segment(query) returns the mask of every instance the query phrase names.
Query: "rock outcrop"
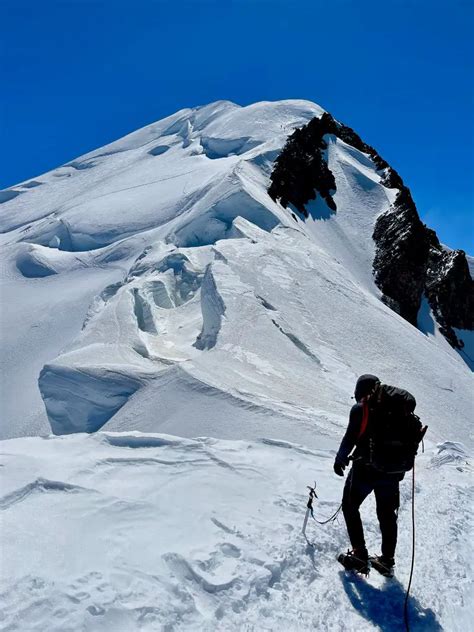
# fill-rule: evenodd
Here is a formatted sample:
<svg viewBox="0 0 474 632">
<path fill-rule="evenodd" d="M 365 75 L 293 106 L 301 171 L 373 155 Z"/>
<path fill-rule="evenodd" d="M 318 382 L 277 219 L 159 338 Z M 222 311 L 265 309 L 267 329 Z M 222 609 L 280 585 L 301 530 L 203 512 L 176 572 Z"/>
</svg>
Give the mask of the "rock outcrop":
<svg viewBox="0 0 474 632">
<path fill-rule="evenodd" d="M 373 147 L 363 142 L 354 130 L 338 122 L 327 112 L 320 117 L 316 117 L 290 135 L 275 163 L 268 192 L 274 201 L 279 201 L 286 209 L 290 203 L 303 217 L 308 217 L 307 204 L 319 194 L 324 199 L 331 210 L 336 212 L 336 205 L 333 196 L 337 189 L 337 183 L 328 165 L 325 151 L 327 146 L 324 135 L 333 135 L 366 154 L 370 157 L 381 177 L 381 183 L 388 188 L 399 189 L 392 207 L 377 219 L 373 234 L 376 247 L 373 269 L 375 283 L 382 292 L 382 300 L 415 327 L 422 300 L 426 296 L 441 331 L 451 345 L 456 348 L 462 348 L 463 344 L 456 335 L 454 328 L 474 330 L 474 282 L 471 277 L 465 253 L 461 250 L 450 251 L 441 245 L 435 232 L 427 227 L 420 219 L 409 189 L 405 186 L 401 177 L 378 153 Z"/>
<path fill-rule="evenodd" d="M 390 210 L 379 217 L 376 223 L 373 235 L 376 245 L 376 253 L 373 264 L 374 275 L 377 286 L 382 290 L 384 302 L 416 327 L 418 313 L 421 303 L 425 282 L 425 274 L 430 246 L 430 235 L 419 217 L 408 189 L 402 188 Z"/>
<path fill-rule="evenodd" d="M 286 208 L 290 203 L 305 217 L 309 216 L 305 205 L 319 193 L 331 210 L 336 211 L 336 205 L 332 195 L 337 190 L 334 176 L 328 166 L 325 154 L 327 146 L 324 135 L 333 135 L 370 156 L 381 176 L 382 183 L 389 188 L 403 188 L 403 183 L 397 172 L 389 166 L 373 147 L 363 142 L 354 130 L 338 122 L 328 113 L 324 113 L 320 118 L 315 117 L 306 125 L 294 131 L 289 137 L 282 151 L 275 162 L 268 191 L 274 201 L 278 200 Z"/>
<path fill-rule="evenodd" d="M 325 113 L 321 118 L 314 117 L 306 126 L 296 130 L 288 139 L 286 144 L 276 161 L 272 175 L 269 193 L 273 200 L 279 200 L 285 208 L 291 203 L 303 216 L 307 217 L 306 204 L 319 193 L 331 210 L 336 211 L 336 205 L 330 192 L 335 192 L 336 184 L 334 176 L 330 170 L 324 153 L 327 146 L 323 136 L 328 133 L 334 120 L 331 116 Z"/>
<path fill-rule="evenodd" d="M 462 348 L 462 343 L 457 337 L 453 328 L 474 330 L 474 282 L 470 274 L 466 257 L 464 251 L 456 250 L 451 252 L 441 248 L 431 248 L 429 257 L 425 280 L 425 291 L 434 314 L 443 334 L 453 347 Z"/>
<path fill-rule="evenodd" d="M 463 343 L 456 335 L 454 328 L 474 330 L 474 282 L 471 277 L 465 253 L 461 250 L 450 251 L 441 245 L 435 232 L 422 223 L 408 188 L 402 185 L 391 209 L 378 218 L 374 230 L 373 237 L 376 243 L 376 253 L 373 264 L 375 282 L 383 293 L 382 300 L 413 325 L 417 325 L 418 314 L 423 296 L 427 299 L 441 332 L 452 346 L 459 349 L 463 347 Z"/>
</svg>

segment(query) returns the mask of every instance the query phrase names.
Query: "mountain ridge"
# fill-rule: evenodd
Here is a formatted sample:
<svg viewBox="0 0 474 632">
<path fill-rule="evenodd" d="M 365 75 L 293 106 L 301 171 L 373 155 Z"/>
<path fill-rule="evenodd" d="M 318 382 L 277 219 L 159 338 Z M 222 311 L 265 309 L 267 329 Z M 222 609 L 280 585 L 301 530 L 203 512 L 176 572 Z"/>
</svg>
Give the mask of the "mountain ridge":
<svg viewBox="0 0 474 632">
<path fill-rule="evenodd" d="M 374 148 L 368 145 L 350 128 L 336 121 L 329 113 L 325 112 L 291 134 L 276 161 L 270 178 L 269 195 L 285 207 L 292 204 L 303 217 L 308 217 L 308 212 L 305 205 L 318 194 L 324 199 L 331 211 L 338 211 L 331 193 L 336 190 L 336 182 L 322 153 L 328 148 L 325 136 L 332 134 L 368 155 L 381 176 L 381 183 L 388 188 L 398 190 L 393 206 L 377 219 L 373 234 L 377 249 L 373 264 L 375 282 L 383 293 L 383 301 L 412 324 L 416 326 L 418 313 L 425 293 L 444 336 L 453 347 L 460 349 L 464 347 L 463 341 L 457 338 L 454 328 L 474 330 L 474 282 L 471 277 L 465 252 L 460 249 L 448 254 L 442 247 L 435 232 L 422 223 L 410 192 L 398 173 L 386 162 Z"/>
<path fill-rule="evenodd" d="M 325 135 L 319 162 L 335 179 L 329 202 L 320 195 L 305 204 L 306 215 L 289 203 L 286 208 L 267 194 L 275 164 L 291 134 L 325 112 L 315 104 L 288 101 L 237 108 L 224 104 L 177 114 L 24 184 L 0 199 L 0 252 L 2 412 L 2 522 L 1 607 L 7 629 L 66 631 L 242 630 L 242 621 L 254 630 L 399 629 L 402 621 L 412 553 L 411 510 L 415 505 L 417 534 L 423 534 L 423 546 L 417 544 L 415 576 L 408 604 L 413 629 L 467 630 L 473 617 L 469 594 L 472 571 L 472 375 L 467 352 L 474 342 L 473 331 L 452 326 L 463 350 L 448 342 L 435 297 L 461 315 L 449 293 L 460 255 L 442 246 L 432 275 L 421 258 L 421 277 L 434 285 L 431 297 L 423 295 L 414 325 L 389 305 L 374 277 L 374 262 L 382 249 L 382 267 L 397 261 L 396 254 L 417 234 L 412 207 L 402 213 L 395 207 L 399 189 L 390 188 L 370 155 L 333 134 Z M 416 412 L 429 429 L 416 463 L 416 479 L 401 482 L 396 577 L 387 582 L 375 573 L 362 583 L 337 570 L 336 556 L 348 546 L 345 525 L 327 521 L 340 505 L 344 482 L 332 468 L 348 419 L 356 377 L 368 371 L 416 396 Z M 381 544 L 373 495 L 362 508 L 367 546 L 371 553 Z M 318 488 L 313 514 L 302 534 L 309 485 Z"/>
<path fill-rule="evenodd" d="M 431 302 L 425 310 L 422 299 L 416 316 L 423 314 L 423 325 L 407 328 L 387 312 L 372 273 L 378 245 L 373 240 L 374 226 L 396 203 L 397 190 L 387 185 L 388 166 L 346 142 L 357 137 L 345 127 L 345 140 L 328 135 L 323 158 L 334 177 L 336 214 L 321 196 L 309 202 L 307 217 L 271 199 L 267 192 L 274 167 L 293 131 L 329 114 L 315 104 L 292 100 L 241 107 L 225 102 L 183 110 L 35 179 L 39 183 L 0 205 L 8 290 L 18 303 L 18 287 L 25 288 L 20 302 L 44 305 L 45 315 L 37 322 L 24 316 L 26 333 L 33 325 L 43 333 L 37 339 L 24 333 L 35 360 L 27 372 L 24 359 L 10 355 L 5 363 L 12 381 L 26 389 L 24 404 L 10 398 L 8 409 L 15 416 L 6 436 L 47 431 L 41 398 L 30 376 L 36 371 L 49 421 L 55 432 L 92 431 L 102 427 L 123 426 L 125 415 L 131 428 L 155 431 L 173 419 L 182 432 L 194 436 L 200 423 L 225 438 L 234 432 L 227 423 L 220 427 L 221 405 L 205 396 L 210 422 L 199 416 L 192 424 L 180 418 L 184 398 L 194 396 L 186 379 L 175 390 L 181 394 L 157 419 L 144 418 L 140 411 L 147 398 L 166 399 L 160 378 L 174 366 L 240 404 L 231 409 L 253 439 L 258 431 L 245 409 L 274 411 L 279 440 L 287 437 L 292 420 L 300 418 L 300 433 L 312 419 L 322 427 L 343 425 L 345 396 L 355 375 L 371 363 L 389 381 L 409 383 L 427 392 L 421 402 L 430 415 L 444 374 L 456 375 L 458 396 L 464 401 L 470 376 L 460 355 L 443 342 L 441 327 Z M 430 386 L 420 379 L 421 358 L 442 357 L 437 377 Z M 446 400 L 437 407 L 447 413 L 458 405 L 460 419 L 464 404 Z M 456 329 L 457 339 L 469 338 L 462 327 Z M 69 295 L 70 308 L 60 297 Z"/>
</svg>

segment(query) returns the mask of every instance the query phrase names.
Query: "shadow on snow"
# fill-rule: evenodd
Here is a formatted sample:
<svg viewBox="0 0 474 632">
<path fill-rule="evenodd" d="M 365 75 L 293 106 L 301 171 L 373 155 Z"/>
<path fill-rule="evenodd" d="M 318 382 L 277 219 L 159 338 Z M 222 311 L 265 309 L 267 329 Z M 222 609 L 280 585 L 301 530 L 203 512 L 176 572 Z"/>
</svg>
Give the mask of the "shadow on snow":
<svg viewBox="0 0 474 632">
<path fill-rule="evenodd" d="M 404 606 L 406 593 L 405 589 L 397 579 L 391 579 L 386 581 L 381 589 L 377 588 L 364 579 L 341 571 L 339 574 L 345 591 L 353 607 L 366 619 L 379 628 L 383 632 L 398 632 L 403 628 L 404 614 Z M 430 609 L 423 608 L 416 598 L 410 596 L 408 604 L 408 613 L 411 632 L 439 632 L 443 629 L 438 621 L 434 612 Z"/>
</svg>

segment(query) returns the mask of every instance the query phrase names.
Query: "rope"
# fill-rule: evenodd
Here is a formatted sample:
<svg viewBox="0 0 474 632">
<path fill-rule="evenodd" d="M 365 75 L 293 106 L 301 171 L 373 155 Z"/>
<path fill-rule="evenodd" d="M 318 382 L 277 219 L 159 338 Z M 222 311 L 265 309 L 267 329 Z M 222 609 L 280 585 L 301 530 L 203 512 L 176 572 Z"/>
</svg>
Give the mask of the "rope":
<svg viewBox="0 0 474 632">
<path fill-rule="evenodd" d="M 322 521 L 317 520 L 314 516 L 312 505 L 312 499 L 311 502 L 311 515 L 314 521 L 321 525 L 324 525 L 332 521 L 335 521 L 338 515 L 342 508 L 342 501 L 335 513 L 331 517 L 326 520 Z M 352 487 L 353 472 L 354 468 L 352 467 L 349 475 L 350 479 L 349 488 L 349 497 L 351 493 Z M 311 490 L 314 488 L 307 487 Z M 311 491 L 310 493 L 310 500 L 311 498 Z"/>
<path fill-rule="evenodd" d="M 415 464 L 412 471 L 412 501 L 411 505 L 412 523 L 412 554 L 411 567 L 409 581 L 406 594 L 404 606 L 404 619 L 406 631 L 410 632 L 408 613 L 408 607 L 409 597 L 413 574 L 414 569 L 415 553 L 415 504 L 414 500 L 415 488 Z"/>
<path fill-rule="evenodd" d="M 408 612 L 408 607 L 410 591 L 413 577 L 415 557 L 416 531 L 415 522 L 415 465 L 413 465 L 412 476 L 412 492 L 411 509 L 412 531 L 412 555 L 409 581 L 406 593 L 404 605 L 404 620 L 406 632 L 410 632 Z M 314 521 L 321 525 L 323 525 L 335 520 L 342 508 L 342 501 L 334 514 L 326 520 L 322 521 L 317 520 L 314 516 L 312 504 L 313 498 L 317 498 L 315 489 L 316 487 L 316 482 L 313 488 L 309 486 L 310 494 L 307 506 Z M 350 473 L 350 481 L 349 496 L 351 491 L 352 485 L 353 467 Z"/>
<path fill-rule="evenodd" d="M 322 525 L 327 524 L 327 523 L 336 519 L 338 515 L 342 508 L 342 502 L 336 511 L 331 517 L 326 520 L 322 521 L 317 520 L 314 516 L 315 515 L 312 515 L 313 519 L 319 524 Z"/>
</svg>

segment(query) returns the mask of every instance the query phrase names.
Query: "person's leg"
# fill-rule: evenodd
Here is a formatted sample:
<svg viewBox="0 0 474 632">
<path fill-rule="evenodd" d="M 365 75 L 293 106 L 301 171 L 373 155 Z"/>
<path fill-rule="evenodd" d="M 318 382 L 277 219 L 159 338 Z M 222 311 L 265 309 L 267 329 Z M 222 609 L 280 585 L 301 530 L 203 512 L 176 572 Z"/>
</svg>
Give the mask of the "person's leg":
<svg viewBox="0 0 474 632">
<path fill-rule="evenodd" d="M 362 523 L 359 510 L 361 504 L 373 489 L 373 482 L 362 472 L 352 467 L 345 484 L 342 503 L 342 508 L 350 541 L 354 551 L 366 552 L 366 548 Z"/>
<path fill-rule="evenodd" d="M 382 555 L 386 560 L 394 560 L 397 541 L 397 525 L 399 502 L 399 481 L 388 478 L 382 478 L 374 484 L 374 491 L 376 500 L 377 512 L 382 538 Z"/>
</svg>

